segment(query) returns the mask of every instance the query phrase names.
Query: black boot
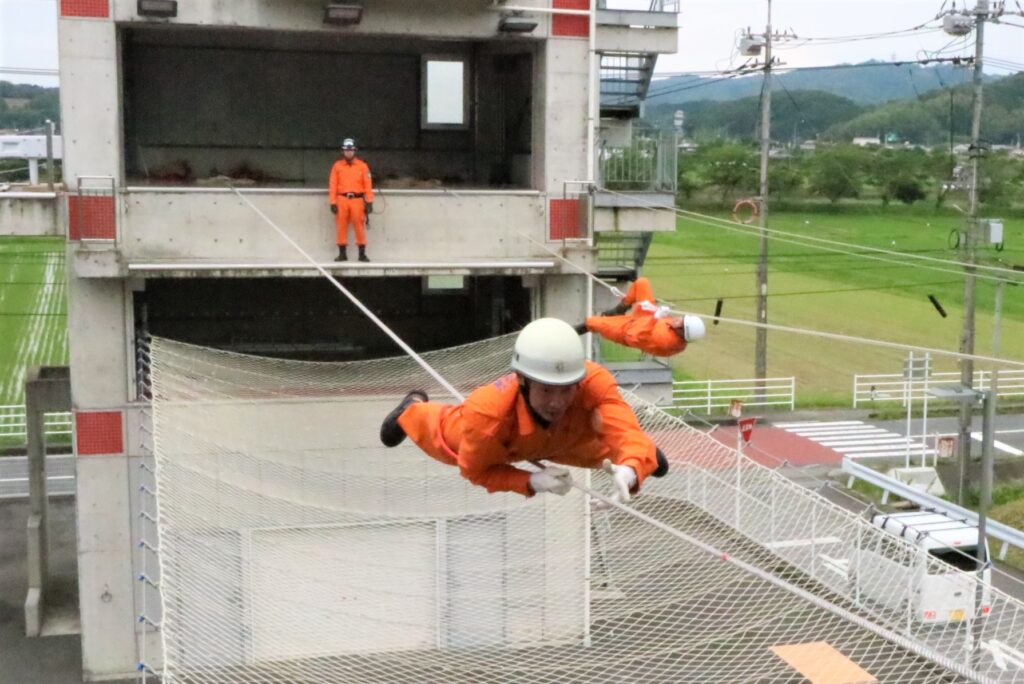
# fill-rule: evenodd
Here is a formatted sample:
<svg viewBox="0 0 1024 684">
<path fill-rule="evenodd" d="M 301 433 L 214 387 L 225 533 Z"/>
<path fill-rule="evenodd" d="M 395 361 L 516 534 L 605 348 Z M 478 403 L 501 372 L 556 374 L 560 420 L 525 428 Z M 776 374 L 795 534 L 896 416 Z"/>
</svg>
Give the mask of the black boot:
<svg viewBox="0 0 1024 684">
<path fill-rule="evenodd" d="M 667 474 L 669 470 L 669 464 L 667 459 L 661 450 L 656 447 L 657 469 L 650 475 L 653 477 L 660 478 Z"/>
<path fill-rule="evenodd" d="M 601 313 L 601 315 L 606 316 L 613 316 L 622 315 L 629 311 L 630 305 L 619 303 L 614 307 Z"/>
<path fill-rule="evenodd" d="M 408 393 L 394 410 L 389 413 L 381 424 L 380 435 L 381 442 L 387 447 L 395 447 L 405 440 L 406 434 L 398 422 L 398 420 L 405 410 L 414 403 L 429 401 L 427 393 L 422 390 L 413 390 Z"/>
<path fill-rule="evenodd" d="M 365 245 L 358 245 L 358 250 L 359 254 L 358 259 L 361 262 L 370 262 L 366 254 L 366 249 Z"/>
<path fill-rule="evenodd" d="M 347 261 L 347 247 L 343 245 L 338 245 L 339 252 L 338 256 L 333 260 L 337 262 L 342 262 Z"/>
</svg>

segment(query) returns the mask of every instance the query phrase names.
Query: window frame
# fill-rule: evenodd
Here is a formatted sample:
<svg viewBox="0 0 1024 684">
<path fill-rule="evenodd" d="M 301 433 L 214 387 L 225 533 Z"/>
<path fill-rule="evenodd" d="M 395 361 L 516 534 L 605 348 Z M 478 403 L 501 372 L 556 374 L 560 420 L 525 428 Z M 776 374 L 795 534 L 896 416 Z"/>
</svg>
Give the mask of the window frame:
<svg viewBox="0 0 1024 684">
<path fill-rule="evenodd" d="M 421 109 L 420 126 L 422 130 L 468 130 L 470 125 L 470 63 L 468 58 L 464 55 L 456 53 L 429 53 L 421 55 L 421 95 L 420 99 Z M 428 70 L 430 62 L 457 62 L 461 64 L 463 80 L 462 89 L 462 123 L 433 123 L 428 120 L 428 93 L 429 89 L 428 76 Z"/>
</svg>

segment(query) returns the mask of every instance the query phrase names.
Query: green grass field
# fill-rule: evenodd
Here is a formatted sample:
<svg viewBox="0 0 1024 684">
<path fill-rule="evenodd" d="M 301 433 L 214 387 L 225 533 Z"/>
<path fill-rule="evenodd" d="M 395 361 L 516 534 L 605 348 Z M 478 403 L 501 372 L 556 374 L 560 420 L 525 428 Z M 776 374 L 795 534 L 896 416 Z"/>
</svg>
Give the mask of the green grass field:
<svg viewBox="0 0 1024 684">
<path fill-rule="evenodd" d="M 921 264 L 894 264 L 769 240 L 769 322 L 949 350 L 958 350 L 962 322 L 963 278 L 957 267 L 933 264 L 946 272 L 924 269 Z M 657 235 L 644 268 L 658 296 L 705 317 L 708 324 L 718 298 L 724 299 L 723 317 L 754 320 L 758 238 L 680 217 L 676 233 Z M 798 402 L 803 405 L 847 405 L 855 373 L 899 373 L 906 352 L 773 331 L 769 333 L 768 375 L 797 378 Z M 957 260 L 959 256 L 946 246 L 951 229 L 963 226 L 960 218 L 952 215 L 779 213 L 771 215 L 769 228 L 856 244 Z M 676 378 L 753 378 L 755 333 L 752 327 L 723 323 L 709 327 L 708 338 L 674 359 Z M 1003 302 L 1001 356 L 1024 360 L 1024 287 L 1005 286 Z M 1008 266 L 1024 263 L 1024 219 L 1006 220 L 1006 248 L 1001 254 L 986 246 L 978 252 L 983 263 Z M 995 286 L 991 281 L 978 280 L 976 353 L 991 354 Z M 955 360 L 935 359 L 936 370 L 958 370 Z M 943 319 L 926 297 L 934 294 L 949 315 Z"/>
<path fill-rule="evenodd" d="M 59 238 L 18 238 L 0 237 L 0 406 L 21 403 L 24 398 L 24 378 L 27 369 L 35 365 L 64 365 L 68 363 L 68 352 L 66 328 L 66 291 L 64 261 L 64 241 Z"/>
</svg>

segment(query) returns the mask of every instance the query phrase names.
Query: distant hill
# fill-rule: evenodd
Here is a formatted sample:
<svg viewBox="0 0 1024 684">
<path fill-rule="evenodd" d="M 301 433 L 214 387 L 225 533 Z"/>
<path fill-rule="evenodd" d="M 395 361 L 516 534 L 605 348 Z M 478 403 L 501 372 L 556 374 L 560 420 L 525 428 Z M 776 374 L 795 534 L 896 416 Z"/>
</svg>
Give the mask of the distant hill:
<svg viewBox="0 0 1024 684">
<path fill-rule="evenodd" d="M 875 62 L 867 62 L 854 66 L 825 69 L 799 69 L 775 75 L 776 89 L 824 91 L 846 98 L 860 105 L 878 104 L 890 101 L 911 98 L 935 89 L 967 83 L 971 78 L 971 68 L 946 64 L 923 66 L 918 64 L 892 65 Z M 759 95 L 762 77 L 758 74 L 722 80 L 721 76 L 703 77 L 684 74 L 652 82 L 647 100 L 649 106 L 675 105 L 702 100 L 723 101 Z M 998 79 L 992 75 L 989 80 Z"/>
<path fill-rule="evenodd" d="M 827 92 L 796 90 L 773 94 L 772 111 L 772 136 L 775 140 L 798 141 L 814 138 L 832 127 L 856 118 L 868 109 L 848 99 Z M 660 127 L 671 126 L 675 110 L 680 109 L 685 112 L 685 131 L 688 136 L 699 139 L 724 137 L 738 139 L 755 138 L 760 124 L 760 98 L 756 96 L 730 101 L 701 101 L 678 105 L 648 107 L 645 118 Z"/>
<path fill-rule="evenodd" d="M 59 91 L 57 87 L 47 88 L 38 86 L 0 81 L 0 129 L 26 130 L 41 127 L 47 118 L 59 123 Z"/>
<path fill-rule="evenodd" d="M 923 144 L 936 144 L 947 140 L 951 124 L 955 139 L 964 139 L 970 135 L 973 100 L 973 88 L 968 84 L 939 92 L 930 91 L 927 95 L 912 100 L 893 102 L 865 111 L 845 122 L 837 123 L 826 131 L 827 136 L 838 139 L 894 133 L 901 139 Z M 992 144 L 1012 144 L 1024 139 L 1024 71 L 985 86 L 984 92 L 981 137 Z"/>
</svg>

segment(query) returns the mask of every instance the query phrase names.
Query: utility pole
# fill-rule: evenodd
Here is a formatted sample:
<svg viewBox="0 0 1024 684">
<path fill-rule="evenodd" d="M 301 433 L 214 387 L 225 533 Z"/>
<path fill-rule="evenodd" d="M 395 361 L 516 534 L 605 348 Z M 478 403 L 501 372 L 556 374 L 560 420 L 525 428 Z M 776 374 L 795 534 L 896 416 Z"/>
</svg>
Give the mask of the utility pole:
<svg viewBox="0 0 1024 684">
<path fill-rule="evenodd" d="M 963 246 L 963 260 L 965 264 L 964 299 L 964 318 L 959 350 L 963 354 L 974 355 L 975 343 L 975 329 L 976 251 L 979 230 L 978 211 L 978 164 L 981 153 L 980 144 L 980 131 L 983 97 L 983 64 L 985 24 L 989 17 L 989 0 L 978 0 L 974 10 L 974 26 L 976 41 L 973 77 L 974 93 L 970 151 L 970 175 L 967 231 Z M 960 478 L 959 476 L 957 503 L 962 503 L 964 486 L 971 449 L 971 432 L 972 407 L 966 403 L 960 406 L 958 447 Z M 973 359 L 965 358 L 961 360 L 961 383 L 964 387 L 973 388 Z"/>
<path fill-rule="evenodd" d="M 761 103 L 761 135 L 759 201 L 759 253 L 757 271 L 757 321 L 762 324 L 767 324 L 767 311 L 768 273 L 767 260 L 768 244 L 766 231 L 768 208 L 768 168 L 770 144 L 771 86 L 772 51 L 771 0 L 767 0 L 767 23 L 764 36 L 765 42 L 765 56 Z M 762 381 L 767 375 L 767 327 L 757 327 L 755 334 L 755 378 Z M 764 391 L 763 385 L 758 383 L 756 392 L 759 397 Z"/>
</svg>

